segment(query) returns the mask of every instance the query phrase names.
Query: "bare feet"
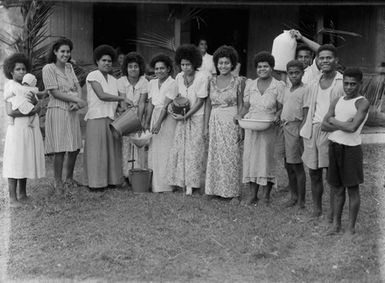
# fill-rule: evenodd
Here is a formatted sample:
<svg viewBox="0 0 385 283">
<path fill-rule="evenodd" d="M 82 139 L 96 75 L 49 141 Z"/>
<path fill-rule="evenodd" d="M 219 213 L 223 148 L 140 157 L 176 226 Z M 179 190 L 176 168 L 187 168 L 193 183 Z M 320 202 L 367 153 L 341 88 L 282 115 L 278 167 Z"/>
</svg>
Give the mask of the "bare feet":
<svg viewBox="0 0 385 283">
<path fill-rule="evenodd" d="M 315 211 L 317 210 L 313 211 L 312 216 L 311 214 L 311 218 L 318 218 L 323 214 L 319 211 Z"/>
<path fill-rule="evenodd" d="M 256 197 L 252 197 L 248 198 L 244 200 L 241 201 L 241 205 L 248 206 L 252 206 L 252 205 L 256 206 L 258 201 L 258 198 Z"/>
<path fill-rule="evenodd" d="M 15 200 L 10 200 L 10 208 L 20 208 L 22 205 L 19 201 Z"/>
<path fill-rule="evenodd" d="M 341 227 L 339 227 L 333 226 L 332 228 L 328 230 L 325 234 L 327 236 L 332 236 L 336 235 L 341 234 Z"/>
<path fill-rule="evenodd" d="M 64 185 L 69 187 L 76 188 L 81 186 L 81 184 L 77 181 L 72 178 L 69 178 L 65 180 Z"/>
<path fill-rule="evenodd" d="M 238 206 L 240 203 L 239 199 L 236 197 L 235 197 L 231 199 L 230 204 L 234 206 Z"/>
<path fill-rule="evenodd" d="M 287 202 L 286 202 L 284 206 L 287 208 L 295 206 L 297 202 L 297 199 L 291 199 Z"/>
<path fill-rule="evenodd" d="M 62 181 L 60 180 L 61 181 L 56 181 L 54 182 L 54 186 L 56 193 L 58 193 L 60 195 L 64 195 L 64 185 Z"/>
<path fill-rule="evenodd" d="M 30 198 L 26 195 L 22 195 L 19 197 L 19 201 L 23 203 L 28 202 Z"/>
<path fill-rule="evenodd" d="M 186 195 L 190 195 L 188 196 L 192 195 L 192 187 L 187 186 L 186 189 Z"/>
</svg>

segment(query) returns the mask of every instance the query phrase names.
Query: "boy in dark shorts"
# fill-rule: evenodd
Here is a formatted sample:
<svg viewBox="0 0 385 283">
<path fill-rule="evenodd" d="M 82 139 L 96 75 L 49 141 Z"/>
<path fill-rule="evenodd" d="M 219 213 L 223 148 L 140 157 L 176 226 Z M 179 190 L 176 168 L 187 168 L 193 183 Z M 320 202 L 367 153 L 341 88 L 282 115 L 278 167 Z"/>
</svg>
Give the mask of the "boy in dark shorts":
<svg viewBox="0 0 385 283">
<path fill-rule="evenodd" d="M 348 230 L 350 234 L 355 234 L 355 225 L 359 209 L 360 203 L 359 184 L 363 183 L 363 165 L 360 133 L 368 115 L 369 103 L 367 99 L 360 95 L 359 90 L 363 76 L 361 71 L 357 68 L 349 68 L 345 70 L 343 77 L 343 88 L 346 95 L 333 101 L 326 115 L 322 124 L 322 130 L 331 132 L 329 136 L 329 165 L 327 179 L 335 194 L 334 207 L 333 227 L 328 231 L 327 235 L 333 235 L 341 232 L 341 219 L 343 208 L 345 201 L 345 190 L 347 189 L 349 197 L 349 223 Z"/>
<path fill-rule="evenodd" d="M 303 164 L 301 157 L 303 152 L 303 143 L 299 133 L 303 123 L 304 113 L 303 107 L 310 88 L 303 84 L 301 80 L 304 73 L 304 67 L 303 63 L 297 60 L 292 60 L 287 65 L 287 72 L 291 85 L 286 87 L 281 98 L 278 98 L 283 105 L 281 114 L 281 118 L 284 137 L 285 165 L 289 179 L 289 186 L 291 193 L 291 198 L 286 205 L 286 207 L 292 207 L 298 203 L 299 208 L 303 209 L 305 206 L 305 189 L 306 179 Z"/>
</svg>

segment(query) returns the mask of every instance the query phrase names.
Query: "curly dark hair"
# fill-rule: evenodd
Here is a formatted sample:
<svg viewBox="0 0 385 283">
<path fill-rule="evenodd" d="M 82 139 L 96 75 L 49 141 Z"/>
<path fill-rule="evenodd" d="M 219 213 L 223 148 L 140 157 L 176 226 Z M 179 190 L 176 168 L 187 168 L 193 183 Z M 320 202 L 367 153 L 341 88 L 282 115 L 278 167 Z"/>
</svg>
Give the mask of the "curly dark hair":
<svg viewBox="0 0 385 283">
<path fill-rule="evenodd" d="M 363 74 L 361 70 L 359 68 L 353 67 L 349 67 L 347 68 L 346 68 L 343 74 L 343 77 L 350 77 L 354 78 L 359 82 L 361 82 L 363 78 Z"/>
<path fill-rule="evenodd" d="M 309 54 L 313 54 L 313 50 L 308 46 L 304 44 L 299 44 L 296 49 L 296 53 L 297 55 L 299 51 L 307 51 L 311 53 Z"/>
<path fill-rule="evenodd" d="M 133 63 L 137 63 L 139 66 L 139 76 L 140 76 L 144 75 L 145 71 L 145 63 L 144 59 L 139 53 L 135 52 L 129 52 L 125 57 L 122 66 L 122 72 L 123 76 L 128 76 L 127 68 L 128 64 Z"/>
<path fill-rule="evenodd" d="M 171 58 L 165 54 L 161 53 L 156 55 L 151 59 L 150 66 L 153 68 L 155 68 L 156 63 L 160 62 L 164 63 L 167 68 L 170 68 L 169 74 L 172 74 L 173 72 L 173 62 Z"/>
<path fill-rule="evenodd" d="M 228 58 L 231 62 L 232 66 L 231 70 L 233 71 L 236 67 L 238 60 L 238 53 L 232 46 L 222 45 L 215 51 L 213 55 L 213 59 L 216 69 L 217 69 L 218 62 L 220 58 Z"/>
<path fill-rule="evenodd" d="M 290 67 L 296 67 L 300 69 L 302 71 L 304 71 L 304 67 L 303 63 L 299 62 L 301 61 L 296 60 L 292 60 L 288 62 L 286 66 L 287 71 Z"/>
<path fill-rule="evenodd" d="M 316 53 L 318 57 L 319 53 L 320 55 L 320 52 L 325 51 L 331 51 L 336 58 L 337 56 L 337 48 L 332 44 L 323 44 L 325 45 L 321 45 L 318 49 Z"/>
<path fill-rule="evenodd" d="M 47 63 L 56 63 L 57 58 L 55 54 L 54 55 L 54 51 L 58 51 L 61 46 L 68 46 L 70 49 L 71 52 L 73 48 L 73 44 L 71 40 L 63 37 L 59 39 L 54 42 L 53 43 L 47 56 Z M 70 62 L 70 59 L 69 60 Z"/>
<path fill-rule="evenodd" d="M 258 63 L 263 62 L 267 62 L 272 69 L 274 68 L 275 64 L 275 60 L 273 56 L 270 53 L 266 51 L 262 51 L 258 53 L 254 56 L 253 63 L 254 61 L 254 66 L 257 67 Z"/>
<path fill-rule="evenodd" d="M 27 56 L 25 54 L 21 53 L 16 53 L 11 55 L 4 60 L 3 66 L 3 70 L 4 74 L 7 79 L 13 79 L 12 73 L 17 63 L 21 63 L 24 64 L 26 69 L 27 73 L 30 72 L 31 68 L 31 63 Z"/>
<path fill-rule="evenodd" d="M 117 56 L 115 50 L 112 46 L 108 45 L 100 45 L 94 49 L 93 58 L 95 64 L 105 55 L 109 55 L 111 58 L 112 62 L 114 62 Z"/>
<path fill-rule="evenodd" d="M 195 70 L 199 68 L 202 64 L 202 58 L 201 54 L 199 50 L 195 45 L 191 44 L 184 44 L 177 48 L 175 56 L 175 61 L 177 65 L 181 64 L 182 59 L 187 60 L 191 63 L 194 69 Z"/>
</svg>

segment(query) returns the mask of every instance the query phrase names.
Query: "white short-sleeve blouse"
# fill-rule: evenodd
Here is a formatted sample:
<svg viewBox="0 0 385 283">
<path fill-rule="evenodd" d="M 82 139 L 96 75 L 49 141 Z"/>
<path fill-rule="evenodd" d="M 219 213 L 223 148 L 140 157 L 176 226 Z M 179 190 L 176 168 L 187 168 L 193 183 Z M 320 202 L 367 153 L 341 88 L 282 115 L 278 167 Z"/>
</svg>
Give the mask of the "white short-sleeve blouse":
<svg viewBox="0 0 385 283">
<path fill-rule="evenodd" d="M 189 99 L 191 106 L 195 104 L 198 98 L 206 98 L 208 95 L 208 84 L 209 78 L 206 72 L 199 71 L 195 73 L 195 77 L 193 83 L 188 87 L 185 85 L 184 80 L 183 72 L 179 73 L 175 78 L 177 85 L 178 90 L 178 94 Z M 202 107 L 193 115 L 199 115 L 204 113 L 204 107 Z"/>
<path fill-rule="evenodd" d="M 92 119 L 103 118 L 107 118 L 114 119 L 117 106 L 119 102 L 113 102 L 103 101 L 99 99 L 92 87 L 90 82 L 98 82 L 102 87 L 103 91 L 109 94 L 113 95 L 118 96 L 117 80 L 113 76 L 108 74 L 106 80 L 102 73 L 98 69 L 88 74 L 86 79 L 87 89 L 87 96 L 88 110 L 85 116 L 85 120 Z"/>
<path fill-rule="evenodd" d="M 127 77 L 128 76 L 124 76 L 118 79 L 118 91 L 125 94 L 127 99 L 131 100 L 133 102 L 134 106 L 138 106 L 139 100 L 141 94 L 148 93 L 149 83 L 147 79 L 143 76 L 140 77 L 137 83 L 136 83 L 134 87 L 129 81 Z"/>
<path fill-rule="evenodd" d="M 156 107 L 160 107 L 164 106 L 165 99 L 166 97 L 172 100 L 177 96 L 178 92 L 175 80 L 170 76 L 162 83 L 160 89 L 158 83 L 160 83 L 158 79 L 151 80 L 149 83 L 149 90 L 148 95 L 150 99 L 151 97 L 152 104 Z"/>
</svg>

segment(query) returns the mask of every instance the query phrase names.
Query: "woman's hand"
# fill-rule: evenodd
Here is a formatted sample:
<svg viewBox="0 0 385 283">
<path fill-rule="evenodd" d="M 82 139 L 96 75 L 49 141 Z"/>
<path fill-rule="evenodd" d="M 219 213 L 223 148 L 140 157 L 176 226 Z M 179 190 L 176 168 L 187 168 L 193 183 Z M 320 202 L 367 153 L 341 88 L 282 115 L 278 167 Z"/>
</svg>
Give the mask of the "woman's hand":
<svg viewBox="0 0 385 283">
<path fill-rule="evenodd" d="M 42 107 L 40 103 L 39 103 L 35 105 L 32 111 L 33 114 L 39 114 L 40 110 L 41 112 Z"/>
<path fill-rule="evenodd" d="M 179 114 L 173 113 L 171 115 L 176 121 L 180 121 L 185 120 L 185 116 Z"/>
<path fill-rule="evenodd" d="M 281 124 L 281 122 L 280 115 L 276 115 L 273 120 L 273 122 L 276 126 L 280 126 Z"/>
<path fill-rule="evenodd" d="M 158 134 L 161 128 L 161 124 L 157 123 L 156 123 L 152 129 L 151 132 L 154 134 Z"/>
<path fill-rule="evenodd" d="M 233 119 L 234 122 L 237 126 L 238 124 L 238 120 L 241 120 L 242 118 L 240 114 L 238 114 L 234 116 Z"/>
<path fill-rule="evenodd" d="M 241 143 L 244 139 L 244 128 L 243 130 L 240 126 L 238 129 L 238 134 L 237 132 L 238 136 L 237 143 Z"/>
<path fill-rule="evenodd" d="M 69 107 L 69 111 L 76 111 L 80 109 L 79 105 L 77 103 L 71 102 Z"/>
<path fill-rule="evenodd" d="M 76 103 L 78 107 L 78 109 L 84 108 L 87 104 L 85 101 L 80 98 L 78 98 Z"/>
<path fill-rule="evenodd" d="M 30 93 L 29 91 L 26 95 L 27 100 L 34 105 L 36 105 L 38 102 L 34 93 L 30 91 Z"/>
<path fill-rule="evenodd" d="M 167 113 L 171 115 L 173 115 L 173 112 L 172 103 L 168 103 L 170 104 L 167 106 Z"/>
</svg>

